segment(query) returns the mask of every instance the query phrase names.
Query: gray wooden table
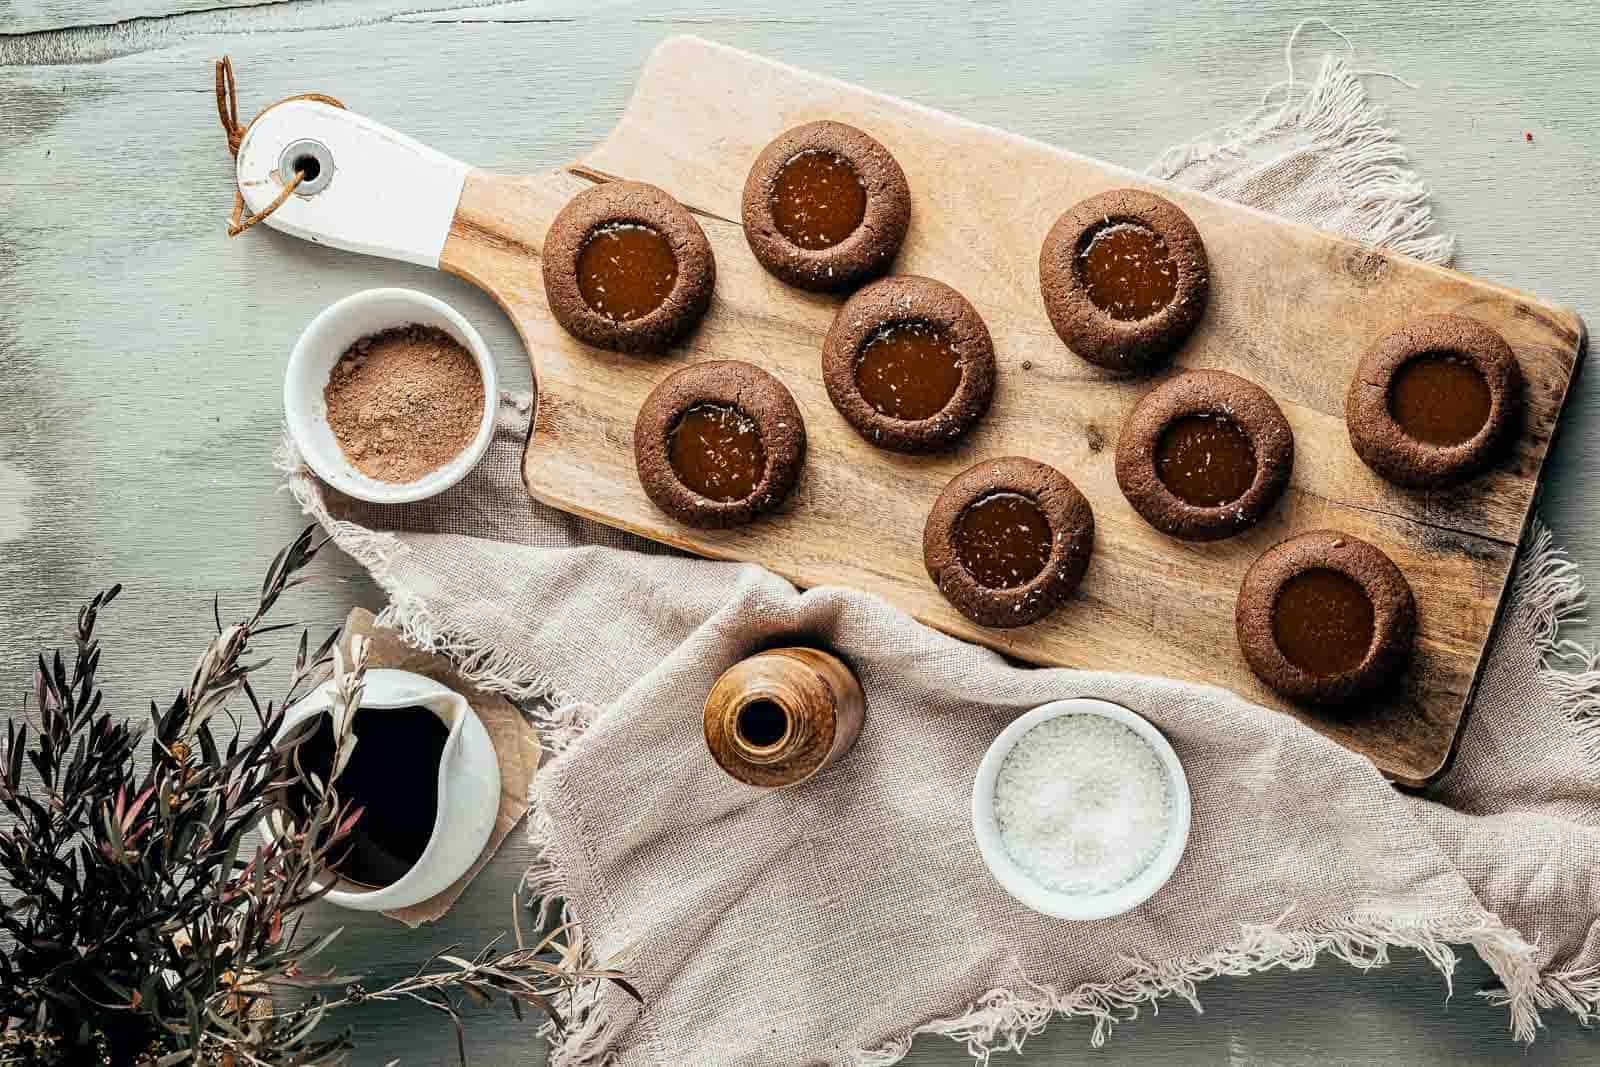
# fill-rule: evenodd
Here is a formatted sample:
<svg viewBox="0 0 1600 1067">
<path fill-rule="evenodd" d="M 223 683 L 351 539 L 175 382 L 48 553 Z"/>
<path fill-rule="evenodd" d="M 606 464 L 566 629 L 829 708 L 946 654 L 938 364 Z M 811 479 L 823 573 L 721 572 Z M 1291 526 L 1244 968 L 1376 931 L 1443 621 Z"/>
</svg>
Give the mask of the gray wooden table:
<svg viewBox="0 0 1600 1067">
<path fill-rule="evenodd" d="M 297 332 L 328 301 L 386 283 L 424 288 L 461 308 L 496 350 L 507 386 L 527 386 L 527 360 L 503 316 L 467 284 L 423 270 L 320 249 L 266 230 L 225 240 L 232 172 L 211 104 L 211 59 L 231 52 L 239 70 L 244 112 L 300 90 L 320 89 L 453 155 L 488 168 L 523 173 L 564 163 L 600 138 L 619 114 L 646 53 L 662 37 L 687 30 L 1115 162 L 1141 166 L 1165 147 L 1243 113 L 1282 72 L 1286 35 L 1303 15 L 1320 14 L 1356 39 L 1362 62 L 1419 80 L 1417 91 L 1374 81 L 1460 246 L 1461 268 L 1594 312 L 1600 249 L 1592 239 L 1600 142 L 1600 6 L 1560 2 L 1232 0 L 1185 6 L 1114 0 L 1082 5 L 990 0 L 959 6 L 935 0 L 639 4 L 606 0 L 550 0 L 465 9 L 459 0 L 0 0 L 0 684 L 18 705 L 34 647 L 61 641 L 79 600 L 116 579 L 128 590 L 107 622 L 106 685 L 131 711 L 171 693 L 207 636 L 211 594 L 242 611 L 269 556 L 303 521 L 276 486 L 270 458 L 280 430 L 280 377 Z M 1207 984 L 1202 1018 L 1180 1003 L 1120 1028 L 1105 1051 L 1090 1052 L 1086 1024 L 1062 1021 L 1028 1047 L 1039 1062 L 1567 1062 L 1600 1056 L 1600 1041 L 1560 1016 L 1527 1054 L 1505 1037 L 1505 1015 L 1472 996 L 1490 974 L 1474 957 L 1460 966 L 1453 1000 L 1421 958 L 1401 952 L 1389 968 L 1363 975 L 1342 964 Z M 349 928 L 337 948 L 344 965 L 393 976 L 450 941 L 479 942 L 508 927 L 515 885 L 528 857 L 518 834 L 439 925 L 416 932 L 350 912 L 318 917 Z M 1591 576 L 1600 575 L 1600 541 L 1583 517 L 1595 509 L 1600 382 L 1585 379 L 1556 454 L 1542 513 Z M 447 1063 L 455 1042 L 446 1025 L 408 1009 L 372 1008 L 355 1017 L 361 1063 Z M 348 559 L 330 557 L 286 609 L 319 626 L 336 624 L 353 604 L 379 607 L 381 595 Z M 530 1029 L 501 1014 L 473 1013 L 468 1048 L 477 1063 L 543 1062 Z M 919 1041 L 909 1064 L 966 1063 L 953 1044 Z M 1302 73 L 1339 40 L 1321 31 L 1301 43 Z"/>
</svg>

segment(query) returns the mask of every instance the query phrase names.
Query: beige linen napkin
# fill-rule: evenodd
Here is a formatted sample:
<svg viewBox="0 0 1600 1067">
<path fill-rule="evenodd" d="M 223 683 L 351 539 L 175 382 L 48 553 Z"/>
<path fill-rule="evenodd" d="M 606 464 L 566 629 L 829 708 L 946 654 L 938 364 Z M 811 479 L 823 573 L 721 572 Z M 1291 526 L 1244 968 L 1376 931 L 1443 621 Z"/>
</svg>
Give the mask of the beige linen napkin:
<svg viewBox="0 0 1600 1067">
<path fill-rule="evenodd" d="M 1014 1048 L 1058 1014 L 1093 1018 L 1095 1039 L 1137 1007 L 1172 994 L 1191 1001 L 1204 978 L 1311 965 L 1322 953 L 1373 966 L 1394 946 L 1418 947 L 1449 977 L 1459 945 L 1473 947 L 1500 976 L 1515 1034 L 1531 1039 L 1541 1011 L 1559 1005 L 1587 1020 L 1600 1008 L 1600 779 L 1582 735 L 1600 675 L 1552 673 L 1559 621 L 1582 604 L 1581 580 L 1541 531 L 1525 547 L 1513 598 L 1452 770 L 1426 798 L 1397 792 L 1366 762 L 1292 720 L 1220 690 L 1131 674 L 1026 669 L 929 629 L 875 598 L 835 587 L 801 592 L 758 567 L 689 559 L 530 502 L 518 475 L 529 415 L 527 398 L 506 397 L 491 452 L 467 481 L 431 502 L 391 508 L 355 504 L 320 486 L 290 450 L 282 457 L 294 495 L 392 596 L 382 619 L 415 641 L 453 653 L 482 685 L 555 700 L 540 726 L 552 759 L 535 780 L 530 830 L 542 856 L 527 878 L 531 891 L 572 918 L 587 959 L 624 958 L 646 1000 L 642 1006 L 611 988 L 582 994 L 563 1005 L 575 1022 L 554 1050 L 553 1064 L 893 1064 L 922 1032 L 963 1040 L 976 1056 Z M 1069 695 L 1109 697 L 1147 716 L 1172 740 L 1193 785 L 1194 821 L 1187 853 L 1171 883 L 1121 918 L 1089 923 L 1055 922 L 1018 906 L 987 875 L 970 834 L 967 794 L 984 748 L 1023 709 Z M 1449 246 L 1432 233 L 1426 197 L 1351 71 L 1331 59 L 1305 94 L 1160 161 L 1158 175 L 1439 260 Z M 720 671 L 765 644 L 797 634 L 839 649 L 858 670 L 870 700 L 865 730 L 846 759 L 801 787 L 763 793 L 729 780 L 706 756 L 699 717 L 703 696 Z"/>
</svg>

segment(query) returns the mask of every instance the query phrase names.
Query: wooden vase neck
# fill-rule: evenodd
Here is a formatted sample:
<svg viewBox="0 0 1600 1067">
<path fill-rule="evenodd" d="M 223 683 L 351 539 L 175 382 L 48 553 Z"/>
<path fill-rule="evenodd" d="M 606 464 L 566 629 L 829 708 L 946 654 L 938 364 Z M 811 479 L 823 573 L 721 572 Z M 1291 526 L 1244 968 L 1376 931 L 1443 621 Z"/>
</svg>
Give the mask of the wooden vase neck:
<svg viewBox="0 0 1600 1067">
<path fill-rule="evenodd" d="M 706 699 L 703 716 L 706 741 L 712 756 L 727 773 L 746 784 L 767 787 L 790 785 L 807 779 L 842 755 L 854 743 L 864 716 L 864 698 L 859 683 L 845 665 L 833 655 L 810 648 L 782 648 L 758 654 L 733 666 L 716 681 Z"/>
</svg>

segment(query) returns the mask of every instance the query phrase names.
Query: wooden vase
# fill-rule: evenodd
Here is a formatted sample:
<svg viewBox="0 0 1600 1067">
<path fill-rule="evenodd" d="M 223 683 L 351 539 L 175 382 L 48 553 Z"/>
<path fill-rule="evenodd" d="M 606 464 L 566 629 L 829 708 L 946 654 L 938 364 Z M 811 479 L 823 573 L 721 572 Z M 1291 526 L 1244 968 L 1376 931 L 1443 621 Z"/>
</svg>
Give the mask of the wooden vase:
<svg viewBox="0 0 1600 1067">
<path fill-rule="evenodd" d="M 703 711 L 704 733 L 711 755 L 727 774 L 749 785 L 772 789 L 805 781 L 842 756 L 854 744 L 863 723 L 866 705 L 861 685 L 849 668 L 834 655 L 810 648 L 790 647 L 763 652 L 737 663 L 720 676 L 708 694 Z"/>
</svg>

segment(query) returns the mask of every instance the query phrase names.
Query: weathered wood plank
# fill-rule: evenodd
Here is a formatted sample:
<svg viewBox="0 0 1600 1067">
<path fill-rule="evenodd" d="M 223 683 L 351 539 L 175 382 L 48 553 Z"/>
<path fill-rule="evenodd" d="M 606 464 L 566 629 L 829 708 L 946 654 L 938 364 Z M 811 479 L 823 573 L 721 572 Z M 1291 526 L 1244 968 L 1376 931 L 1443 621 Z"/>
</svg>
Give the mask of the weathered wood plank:
<svg viewBox="0 0 1600 1067">
<path fill-rule="evenodd" d="M 1600 35 L 1600 8 L 1554 1 L 1428 0 L 1412 4 L 1238 0 L 1178 6 L 1119 0 L 1090 4 L 823 0 L 804 12 L 774 0 L 745 5 L 675 1 L 649 6 L 569 3 L 575 23 L 546 22 L 541 2 L 452 14 L 312 30 L 286 20 L 340 5 L 287 3 L 248 27 L 164 39 L 68 65 L 0 69 L 0 587 L 0 699 L 18 699 L 34 645 L 63 638 L 78 600 L 118 577 L 130 588 L 108 617 L 104 676 L 120 706 L 137 715 L 146 696 L 168 697 L 207 635 L 210 594 L 242 610 L 268 557 L 301 523 L 270 472 L 282 369 L 297 332 L 325 303 L 370 284 L 414 285 L 450 301 L 486 336 L 508 385 L 526 384 L 526 359 L 504 316 L 472 287 L 441 274 L 342 255 L 265 232 L 224 240 L 230 169 L 210 112 L 210 59 L 227 50 L 238 62 L 246 111 L 292 92 L 321 88 L 443 150 L 496 171 L 530 174 L 571 161 L 615 125 L 650 47 L 681 28 L 1091 155 L 1139 167 L 1169 145 L 1240 114 L 1281 71 L 1284 37 L 1308 10 L 1328 18 L 1361 45 L 1360 62 L 1419 80 L 1416 92 L 1375 80 L 1449 227 L 1461 235 L 1461 268 L 1594 312 L 1600 257 L 1588 231 L 1596 193 L 1592 149 L 1600 140 L 1600 80 L 1588 42 Z M 1572 1063 L 1594 1058 L 1597 1038 L 1558 1015 L 1526 1055 L 1505 1037 L 1505 1013 L 1471 996 L 1491 975 L 1467 952 L 1448 1005 L 1433 969 L 1412 953 L 1369 975 L 1332 963 L 1310 972 L 1207 982 L 1202 1018 L 1180 1004 L 1121 1027 L 1106 1049 L 1090 1051 L 1084 1026 L 1060 1022 L 1027 1045 L 1027 1063 L 1151 1063 Z M 442 925 L 414 933 L 380 918 L 330 912 L 322 920 L 351 927 L 333 949 L 335 960 L 390 977 L 449 942 L 476 943 L 507 927 L 512 888 L 529 858 L 516 835 Z M 1590 575 L 1600 574 L 1600 478 L 1600 376 L 1589 374 L 1556 454 L 1542 512 Z M 404 1006 L 375 1006 L 357 1016 L 358 1064 L 454 1062 L 454 1032 Z M 377 607 L 382 595 L 349 563 L 331 557 L 283 609 L 320 625 L 335 625 L 354 603 Z M 473 1013 L 467 1044 L 474 1064 L 543 1062 L 526 1029 L 501 1013 Z M 970 1064 L 956 1045 L 920 1040 L 907 1062 L 922 1067 Z M 1300 45 L 1302 78 L 1338 40 L 1319 31 Z M 97 22 L 98 0 L 74 0 L 74 22 Z"/>
<path fill-rule="evenodd" d="M 0 32 L 12 34 L 46 32 L 65 28 L 108 25 L 139 18 L 162 18 L 170 15 L 232 7 L 254 6 L 264 0 L 97 0 L 7 0 L 0 8 Z M 265 0 L 265 2 L 283 2 L 283 0 Z"/>
<path fill-rule="evenodd" d="M 257 31 L 289 32 L 373 23 L 393 17 L 425 19 L 437 13 L 461 11 L 466 18 L 499 17 L 488 7 L 459 0 L 262 0 L 7 0 L 0 4 L 0 35 L 32 39 L 0 42 L 14 50 L 0 49 L 0 63 L 80 61 L 162 47 L 164 42 L 198 34 Z M 520 19 L 536 18 L 530 6 L 548 10 L 564 0 L 536 0 L 534 5 L 518 4 Z"/>
</svg>

